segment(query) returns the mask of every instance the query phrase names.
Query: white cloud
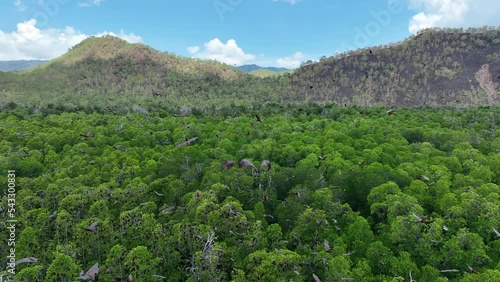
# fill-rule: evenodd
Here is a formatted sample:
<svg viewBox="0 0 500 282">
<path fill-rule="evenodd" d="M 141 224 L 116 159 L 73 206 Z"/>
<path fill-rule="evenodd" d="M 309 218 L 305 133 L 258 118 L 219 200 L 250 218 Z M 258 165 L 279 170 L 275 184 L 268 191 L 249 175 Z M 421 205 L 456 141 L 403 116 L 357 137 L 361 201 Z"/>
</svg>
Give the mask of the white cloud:
<svg viewBox="0 0 500 282">
<path fill-rule="evenodd" d="M 187 49 L 187 50 L 190 54 L 194 54 L 198 52 L 199 52 L 200 48 L 199 46 L 189 46 Z"/>
<path fill-rule="evenodd" d="M 488 0 L 410 0 L 409 8 L 418 12 L 410 19 L 409 30 L 412 34 L 422 29 L 432 27 L 466 27 L 490 25 L 496 26 L 500 25 L 500 19 L 498 15 L 500 12 L 500 2 Z"/>
<path fill-rule="evenodd" d="M 84 2 L 79 2 L 78 5 L 80 7 L 85 7 L 96 6 L 100 6 L 100 4 L 104 1 L 102 0 L 88 0 Z"/>
<path fill-rule="evenodd" d="M 298 68 L 302 62 L 305 56 L 304 57 L 304 53 L 300 52 L 296 52 L 291 57 L 287 57 L 279 58 L 274 62 L 278 65 L 276 66 L 287 68 Z"/>
<path fill-rule="evenodd" d="M 14 5 L 17 9 L 18 11 L 22 12 L 26 10 L 27 8 L 27 7 L 23 2 L 22 0 L 14 0 Z"/>
<path fill-rule="evenodd" d="M 9 33 L 0 30 L 0 60 L 20 60 L 43 59 L 53 59 L 69 51 L 67 50 L 90 36 L 80 32 L 71 27 L 67 27 L 63 29 L 57 29 L 53 28 L 45 29 L 36 28 L 36 19 L 31 19 L 17 24 L 17 30 Z M 119 37 L 130 42 L 141 42 L 142 38 L 132 33 L 127 34 L 122 30 L 117 34 L 110 32 L 97 33 L 96 36 L 111 35 Z"/>
<path fill-rule="evenodd" d="M 121 28 L 120 33 L 117 34 L 113 32 L 103 31 L 105 32 L 98 33 L 94 36 L 100 37 L 108 35 L 117 37 L 122 39 L 130 43 L 139 43 L 143 41 L 141 37 L 133 33 L 127 34 L 125 33 L 123 29 L 122 30 Z"/>
<path fill-rule="evenodd" d="M 188 50 L 195 58 L 216 60 L 230 65 L 241 65 L 249 61 L 254 60 L 256 56 L 252 54 L 247 54 L 239 47 L 234 39 L 229 39 L 225 44 L 221 42 L 218 38 L 215 38 L 210 41 L 204 44 L 204 48 L 200 53 L 200 49 L 198 46 L 188 47 Z M 193 53 L 191 53 L 192 51 L 197 51 Z"/>
<path fill-rule="evenodd" d="M 304 1 L 302 0 L 273 0 L 273 2 L 283 2 L 288 3 L 292 5 L 294 5 L 298 3 L 299 2 Z"/>
</svg>

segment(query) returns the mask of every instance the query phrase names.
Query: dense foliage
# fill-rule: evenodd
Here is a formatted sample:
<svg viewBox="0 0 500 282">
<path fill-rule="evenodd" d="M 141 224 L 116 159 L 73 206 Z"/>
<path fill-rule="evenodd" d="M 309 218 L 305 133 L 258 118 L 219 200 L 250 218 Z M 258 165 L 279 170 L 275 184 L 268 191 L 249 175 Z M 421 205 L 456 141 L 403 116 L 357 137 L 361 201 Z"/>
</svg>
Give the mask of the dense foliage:
<svg viewBox="0 0 500 282">
<path fill-rule="evenodd" d="M 179 118 L 158 109 L 118 114 L 79 110 L 49 114 L 13 106 L 0 112 L 1 134 L 0 183 L 8 183 L 6 170 L 15 170 L 17 187 L 16 208 L 16 257 L 34 256 L 39 262 L 18 264 L 14 278 L 20 281 L 74 281 L 81 271 L 99 263 L 99 281 L 125 281 L 130 274 L 137 281 L 163 281 L 158 275 L 165 276 L 167 281 L 312 281 L 314 276 L 324 281 L 431 281 L 498 281 L 500 274 L 500 221 L 500 108 L 452 109 L 396 109 L 392 116 L 380 109 L 303 106 L 284 109 L 273 107 L 222 114 L 204 115 L 197 112 Z M 251 168 L 220 169 L 225 160 L 239 161 L 246 158 L 258 166 L 262 160 L 271 160 L 271 169 L 258 172 Z M 7 257 L 9 250 L 7 244 L 0 244 L 0 256 Z M 6 215 L 7 199 L 2 195 L 2 216 Z M 6 242 L 9 234 L 0 232 L 1 242 Z M 189 146 L 176 146 L 194 137 Z"/>
</svg>

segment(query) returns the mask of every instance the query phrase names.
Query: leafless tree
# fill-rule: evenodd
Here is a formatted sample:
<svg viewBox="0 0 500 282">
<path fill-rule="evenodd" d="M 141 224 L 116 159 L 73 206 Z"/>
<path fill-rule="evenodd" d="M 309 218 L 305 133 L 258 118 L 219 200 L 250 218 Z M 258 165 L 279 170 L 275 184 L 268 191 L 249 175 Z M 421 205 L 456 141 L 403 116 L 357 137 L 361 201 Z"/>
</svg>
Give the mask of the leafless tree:
<svg viewBox="0 0 500 282">
<path fill-rule="evenodd" d="M 500 238 L 500 232 L 498 231 L 494 228 L 492 228 L 492 229 L 494 233 L 496 238 Z"/>
<path fill-rule="evenodd" d="M 192 138 L 184 142 L 180 143 L 176 145 L 176 148 L 180 148 L 182 147 L 192 145 L 190 144 L 198 139 L 198 137 L 193 137 L 195 138 Z"/>
<path fill-rule="evenodd" d="M 33 257 L 28 257 L 15 261 L 14 265 L 15 263 L 16 267 L 18 264 L 25 263 L 35 263 L 39 260 L 37 258 Z"/>
</svg>

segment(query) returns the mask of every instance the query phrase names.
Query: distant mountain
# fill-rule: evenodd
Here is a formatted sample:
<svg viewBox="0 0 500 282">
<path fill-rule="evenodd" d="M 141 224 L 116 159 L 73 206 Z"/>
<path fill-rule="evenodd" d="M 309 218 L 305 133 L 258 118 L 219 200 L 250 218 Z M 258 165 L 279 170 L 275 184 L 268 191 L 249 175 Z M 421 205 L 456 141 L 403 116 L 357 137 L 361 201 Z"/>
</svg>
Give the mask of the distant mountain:
<svg viewBox="0 0 500 282">
<path fill-rule="evenodd" d="M 262 67 L 255 64 L 252 64 L 248 65 L 242 65 L 238 67 L 241 70 L 248 73 L 253 71 L 260 70 L 267 70 L 275 72 L 285 72 L 289 70 L 289 69 L 284 68 L 272 67 Z"/>
<path fill-rule="evenodd" d="M 265 69 L 259 69 L 249 72 L 249 74 L 259 77 L 263 78 L 265 77 L 269 77 L 276 76 L 284 73 L 282 72 L 277 72 Z"/>
<path fill-rule="evenodd" d="M 5 71 L 3 72 L 9 71 L 13 71 L 22 70 L 34 67 L 44 63 L 48 61 L 45 60 L 14 60 L 10 61 L 0 61 L 0 71 Z"/>
</svg>

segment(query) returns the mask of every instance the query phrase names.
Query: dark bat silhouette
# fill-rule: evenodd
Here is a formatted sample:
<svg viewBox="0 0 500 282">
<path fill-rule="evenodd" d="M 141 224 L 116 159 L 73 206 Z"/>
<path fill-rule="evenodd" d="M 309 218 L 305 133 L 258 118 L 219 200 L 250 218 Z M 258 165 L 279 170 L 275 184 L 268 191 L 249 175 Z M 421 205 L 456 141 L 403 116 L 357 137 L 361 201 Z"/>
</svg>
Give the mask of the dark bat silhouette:
<svg viewBox="0 0 500 282">
<path fill-rule="evenodd" d="M 98 263 L 97 263 L 93 265 L 87 272 L 83 273 L 83 269 L 81 272 L 79 277 L 76 277 L 76 279 L 83 280 L 88 280 L 95 281 L 97 275 L 99 271 Z"/>
<path fill-rule="evenodd" d="M 325 239 L 323 243 L 325 251 L 331 253 L 333 250 L 330 246 L 328 241 Z"/>
<path fill-rule="evenodd" d="M 28 257 L 15 261 L 14 265 L 15 263 L 16 267 L 18 264 L 25 263 L 35 263 L 39 260 L 37 258 L 33 257 Z"/>
<path fill-rule="evenodd" d="M 467 265 L 469 273 L 472 274 L 479 274 L 479 272 L 475 269 L 468 265 Z"/>
<path fill-rule="evenodd" d="M 256 171 L 257 169 L 251 161 L 247 159 L 242 159 L 239 163 L 239 167 L 242 168 L 251 167 L 255 169 Z"/>
<path fill-rule="evenodd" d="M 267 168 L 267 170 L 271 170 L 271 162 L 268 160 L 263 160 L 260 165 L 258 170 L 259 174 L 262 170 Z"/>
<path fill-rule="evenodd" d="M 221 170 L 228 169 L 228 170 L 232 168 L 234 166 L 235 162 L 231 160 L 225 160 L 223 164 L 221 166 Z"/>
<path fill-rule="evenodd" d="M 425 223 L 429 222 L 429 218 L 424 216 L 419 216 L 414 213 L 411 214 L 417 219 L 417 221 Z"/>
<path fill-rule="evenodd" d="M 192 145 L 190 144 L 198 139 L 198 137 L 193 137 L 195 138 L 192 138 L 184 142 L 180 143 L 176 145 L 176 148 L 180 148 L 182 147 Z"/>
</svg>

